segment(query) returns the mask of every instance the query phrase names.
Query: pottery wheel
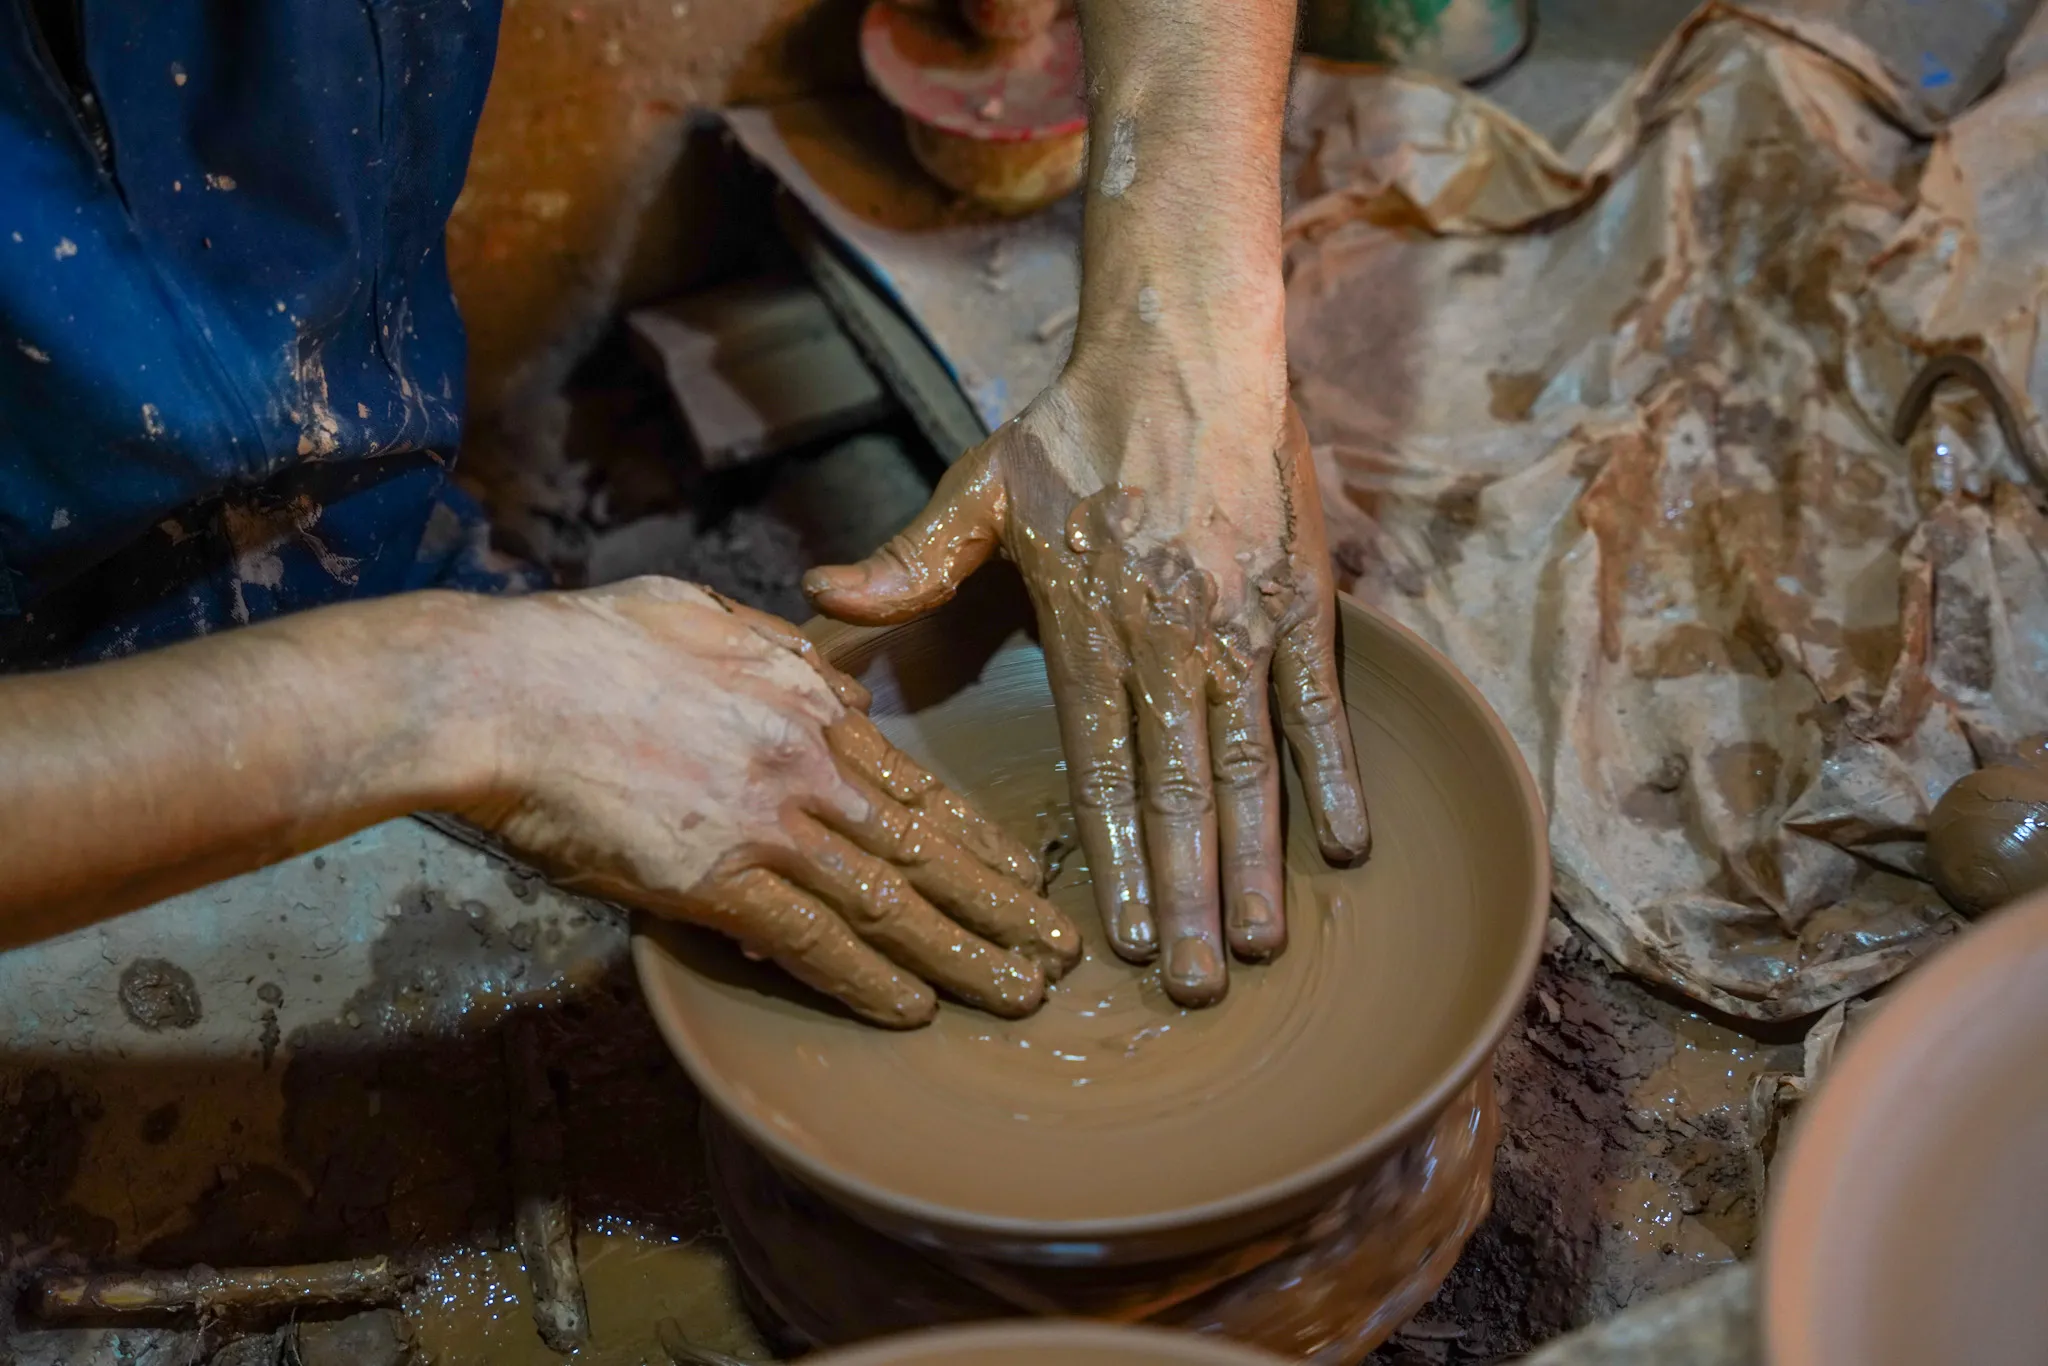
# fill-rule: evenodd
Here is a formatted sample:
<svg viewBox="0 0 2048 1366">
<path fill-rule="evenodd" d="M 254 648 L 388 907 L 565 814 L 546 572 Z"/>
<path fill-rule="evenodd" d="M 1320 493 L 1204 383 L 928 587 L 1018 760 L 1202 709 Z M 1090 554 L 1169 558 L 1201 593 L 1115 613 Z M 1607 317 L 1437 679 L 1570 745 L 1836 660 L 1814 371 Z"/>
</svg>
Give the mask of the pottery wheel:
<svg viewBox="0 0 2048 1366">
<path fill-rule="evenodd" d="M 1063 852 L 1050 894 L 1086 932 L 1089 953 L 1033 1018 L 1011 1023 L 954 1005 L 918 1032 L 889 1034 L 830 1010 L 771 966 L 750 963 L 722 939 L 677 927 L 651 927 L 634 946 L 648 1000 L 665 1034 L 713 1103 L 765 1152 L 874 1226 L 924 1244 L 1060 1265 L 1143 1260 L 1228 1245 L 1314 1210 L 1368 1163 L 1415 1139 L 1480 1070 L 1529 981 L 1547 901 L 1547 855 L 1533 790 L 1506 734 L 1470 685 L 1405 631 L 1347 602 L 1343 627 L 1347 698 L 1375 826 L 1376 854 L 1363 868 L 1334 871 L 1319 857 L 1291 774 L 1287 823 L 1289 950 L 1269 966 L 1233 965 L 1228 999 L 1200 1012 L 1173 1006 L 1150 970 L 1134 969 L 1107 952 L 1067 815 L 1064 768 L 1040 651 L 1020 633 L 976 651 L 990 624 L 954 609 L 882 636 L 845 661 L 876 692 L 875 717 L 890 737 L 1026 840 Z"/>
<path fill-rule="evenodd" d="M 705 1144 L 710 1188 L 756 1318 L 791 1354 L 928 1327 L 1026 1316 L 1139 1321 L 1260 1346 L 1298 1358 L 1355 1360 L 1383 1341 L 1433 1296 L 1488 1209 L 1497 1122 L 1490 1078 L 1481 1075 L 1421 1139 L 1376 1166 L 1359 1184 L 1307 1221 L 1219 1252 L 1130 1267 L 1028 1267 L 920 1251 L 867 1228 L 764 1158 L 714 1113 L 706 1117 Z"/>
</svg>

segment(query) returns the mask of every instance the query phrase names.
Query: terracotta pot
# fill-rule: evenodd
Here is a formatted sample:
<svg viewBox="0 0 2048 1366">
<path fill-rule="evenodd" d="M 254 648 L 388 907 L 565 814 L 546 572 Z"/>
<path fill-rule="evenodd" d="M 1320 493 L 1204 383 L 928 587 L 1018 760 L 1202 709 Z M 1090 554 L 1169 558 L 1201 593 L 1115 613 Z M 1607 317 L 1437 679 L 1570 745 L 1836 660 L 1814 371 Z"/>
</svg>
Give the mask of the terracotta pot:
<svg viewBox="0 0 2048 1366">
<path fill-rule="evenodd" d="M 903 114 L 911 153 L 929 174 L 958 193 L 1005 214 L 1023 214 L 1042 208 L 1074 191 L 1085 171 L 1086 129 L 1079 26 L 1075 16 L 1049 0 L 979 0 L 967 7 L 967 22 L 957 10 L 913 10 L 891 0 L 872 0 L 862 22 L 860 53 L 870 84 Z"/>
<path fill-rule="evenodd" d="M 1033 139 L 996 140 L 965 134 L 905 116 L 905 132 L 913 156 L 928 173 L 953 190 L 999 213 L 1017 217 L 1049 206 L 1076 190 L 1085 171 L 1086 128 Z"/>
<path fill-rule="evenodd" d="M 1277 1366 L 1282 1359 L 1205 1337 L 1150 1329 L 1067 1322 L 987 1324 L 971 1328 L 906 1335 L 852 1349 L 809 1358 L 820 1366 Z"/>
<path fill-rule="evenodd" d="M 1909 976 L 1850 1041 L 1800 1118 L 1764 1234 L 1763 1328 L 1772 1366 L 1927 1366 L 1938 1361 L 1993 1366 L 2040 1362 L 2048 1348 L 2048 1122 L 2048 893 L 1990 916 Z"/>
<path fill-rule="evenodd" d="M 1417 636 L 1349 599 L 1341 610 L 1345 689 L 1377 832 L 1374 856 L 1359 870 L 1330 870 L 1304 820 L 1287 819 L 1289 949 L 1268 966 L 1234 964 L 1229 998 L 1206 1011 L 1181 1011 L 1163 998 L 1154 971 L 1131 968 L 1107 953 L 1079 854 L 1069 856 L 1051 891 L 1089 937 L 1089 955 L 1031 1019 L 1010 1023 L 950 1004 L 927 1029 L 892 1035 L 821 1007 L 820 999 L 709 934 L 647 922 L 633 945 L 641 983 L 659 1027 L 712 1104 L 764 1155 L 865 1225 L 916 1249 L 1045 1268 L 1126 1265 L 1212 1253 L 1314 1216 L 1428 1133 L 1479 1075 L 1530 985 L 1548 910 L 1548 854 L 1540 802 L 1514 742 L 1471 684 Z M 1040 652 L 1019 629 L 1030 617 L 1015 578 L 984 570 L 949 607 L 917 623 L 876 632 L 827 627 L 814 638 L 875 692 L 874 716 L 892 738 L 1025 837 L 1059 838 L 1067 802 L 1060 747 Z M 1290 765 L 1287 811 L 1303 810 Z"/>
</svg>

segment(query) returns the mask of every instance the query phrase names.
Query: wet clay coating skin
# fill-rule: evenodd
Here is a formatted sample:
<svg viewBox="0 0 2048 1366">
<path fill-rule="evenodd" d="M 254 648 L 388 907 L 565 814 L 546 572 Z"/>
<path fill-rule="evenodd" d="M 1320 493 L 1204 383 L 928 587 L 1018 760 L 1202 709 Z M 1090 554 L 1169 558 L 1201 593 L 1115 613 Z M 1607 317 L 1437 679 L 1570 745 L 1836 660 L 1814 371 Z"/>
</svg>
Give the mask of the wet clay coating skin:
<svg viewBox="0 0 2048 1366">
<path fill-rule="evenodd" d="M 1277 691 L 1279 719 L 1304 778 L 1319 845 L 1330 861 L 1351 864 L 1369 852 L 1370 833 L 1334 666 L 1334 594 L 1304 433 L 1290 408 L 1272 459 L 1247 474 L 1270 483 L 1268 503 L 1228 519 L 1211 511 L 1184 535 L 1159 537 L 1157 500 L 1136 486 L 1106 486 L 1079 468 L 1064 432 L 1077 421 L 1064 394 L 1052 393 L 950 470 L 925 518 L 867 565 L 814 578 L 819 606 L 835 617 L 873 622 L 904 619 L 941 604 L 999 541 L 1023 572 L 1037 611 L 1059 714 L 1073 802 L 1109 940 L 1120 957 L 1143 963 L 1165 948 L 1164 986 L 1179 1005 L 1211 1004 L 1228 989 L 1222 938 L 1244 959 L 1269 959 L 1286 944 L 1280 839 L 1280 784 L 1268 683 Z"/>
<path fill-rule="evenodd" d="M 2024 745 L 2020 764 L 1995 764 L 1966 775 L 1946 792 L 1929 818 L 1927 842 L 1929 869 L 1937 890 L 1958 912 L 1975 918 L 2048 885 L 2048 768 L 2038 760 L 2039 745 Z"/>
<path fill-rule="evenodd" d="M 833 667 L 788 623 L 671 579 L 643 579 L 587 593 L 545 594 L 504 603 L 500 610 L 531 616 L 507 637 L 521 640 L 529 689 L 624 693 L 655 702 L 629 708 L 563 706 L 550 727 L 516 738 L 508 790 L 459 810 L 565 886 L 720 931 L 875 1024 L 911 1028 L 934 1018 L 934 988 L 1004 1018 L 1029 1015 L 1082 952 L 1077 928 L 1039 894 L 1039 871 L 1031 854 L 883 738 L 866 715 L 866 690 Z"/>
<path fill-rule="evenodd" d="M 1286 942 L 1273 707 L 1294 751 L 1324 855 L 1345 864 L 1369 853 L 1369 827 L 1336 679 L 1334 590 L 1307 439 L 1287 397 L 1279 160 L 1295 6 L 1278 0 L 1105 0 L 1080 6 L 1091 125 L 1077 325 L 1067 366 L 1022 414 L 952 466 L 922 517 L 861 566 L 814 570 L 804 584 L 822 613 L 861 625 L 898 623 L 937 607 L 998 547 L 1019 565 L 1034 600 L 1062 730 L 1071 791 L 1110 942 L 1127 961 L 1161 960 L 1165 990 L 1184 1007 L 1214 1003 L 1228 988 L 1226 944 L 1247 960 L 1274 956 Z"/>
</svg>

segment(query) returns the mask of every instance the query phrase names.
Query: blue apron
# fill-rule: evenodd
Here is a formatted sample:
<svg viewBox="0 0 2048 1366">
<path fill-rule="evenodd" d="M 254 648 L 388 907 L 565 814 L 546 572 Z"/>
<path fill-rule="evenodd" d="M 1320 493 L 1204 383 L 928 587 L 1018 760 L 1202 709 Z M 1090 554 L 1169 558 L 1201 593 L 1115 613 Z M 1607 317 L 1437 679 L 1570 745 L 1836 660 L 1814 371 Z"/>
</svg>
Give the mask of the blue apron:
<svg viewBox="0 0 2048 1366">
<path fill-rule="evenodd" d="M 106 657 L 331 601 L 436 585 L 502 590 L 524 577 L 491 563 L 479 511 L 449 480 L 463 409 L 464 339 L 447 278 L 442 232 L 462 179 L 494 58 L 498 0 L 0 0 L 0 666 L 23 667 Z"/>
</svg>

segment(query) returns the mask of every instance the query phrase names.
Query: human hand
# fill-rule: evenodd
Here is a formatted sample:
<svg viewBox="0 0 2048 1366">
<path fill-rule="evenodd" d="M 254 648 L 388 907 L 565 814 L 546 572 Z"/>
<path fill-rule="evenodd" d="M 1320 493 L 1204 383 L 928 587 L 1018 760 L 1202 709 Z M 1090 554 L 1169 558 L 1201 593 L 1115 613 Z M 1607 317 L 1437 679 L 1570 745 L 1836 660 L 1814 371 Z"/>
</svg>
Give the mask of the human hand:
<svg viewBox="0 0 2048 1366">
<path fill-rule="evenodd" d="M 1076 928 L 1037 894 L 1039 872 L 1032 855 L 887 742 L 866 715 L 862 687 L 826 663 L 793 626 L 679 581 L 647 577 L 602 589 L 497 602 L 483 678 L 503 698 L 498 782 L 463 812 L 564 886 L 720 931 L 876 1024 L 906 1028 L 929 1022 L 937 1008 L 932 986 L 1002 1017 L 1027 1016 L 1082 951 Z"/>
<path fill-rule="evenodd" d="M 1080 337 L 1066 372 L 1021 415 L 951 467 L 921 518 L 861 565 L 813 570 L 804 585 L 821 611 L 847 621 L 880 625 L 919 616 L 941 604 L 998 547 L 1018 564 L 1035 602 L 1069 767 L 1070 789 L 1108 937 L 1120 956 L 1142 963 L 1165 949 L 1164 987 L 1182 1005 L 1213 1003 L 1228 990 L 1223 940 L 1243 959 L 1269 958 L 1285 945 L 1279 773 L 1267 690 L 1272 683 L 1324 857 L 1350 863 L 1370 852 L 1370 832 L 1336 670 L 1334 589 L 1306 436 L 1289 402 L 1276 344 L 1244 366 L 1202 344 L 1178 347 L 1154 304 L 1121 336 Z"/>
</svg>

